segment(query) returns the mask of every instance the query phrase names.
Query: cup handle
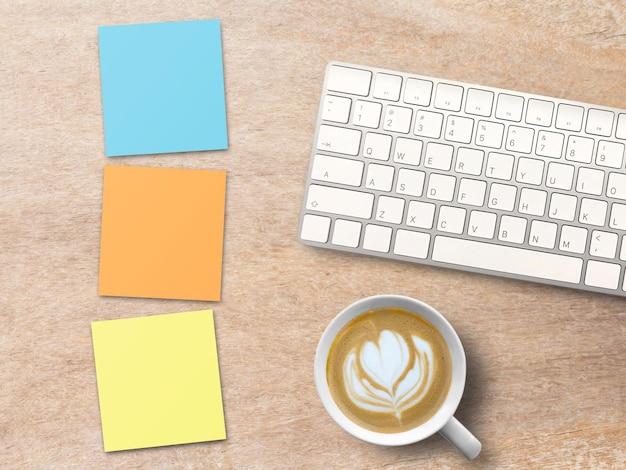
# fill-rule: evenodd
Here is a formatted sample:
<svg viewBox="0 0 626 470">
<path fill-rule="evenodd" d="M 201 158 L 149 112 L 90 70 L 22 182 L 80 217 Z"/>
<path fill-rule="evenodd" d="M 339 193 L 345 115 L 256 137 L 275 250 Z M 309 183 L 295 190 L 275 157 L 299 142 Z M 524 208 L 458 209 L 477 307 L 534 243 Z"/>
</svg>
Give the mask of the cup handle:
<svg viewBox="0 0 626 470">
<path fill-rule="evenodd" d="M 479 440 L 453 416 L 439 431 L 442 436 L 459 450 L 468 460 L 472 460 L 479 455 L 482 446 Z"/>
</svg>

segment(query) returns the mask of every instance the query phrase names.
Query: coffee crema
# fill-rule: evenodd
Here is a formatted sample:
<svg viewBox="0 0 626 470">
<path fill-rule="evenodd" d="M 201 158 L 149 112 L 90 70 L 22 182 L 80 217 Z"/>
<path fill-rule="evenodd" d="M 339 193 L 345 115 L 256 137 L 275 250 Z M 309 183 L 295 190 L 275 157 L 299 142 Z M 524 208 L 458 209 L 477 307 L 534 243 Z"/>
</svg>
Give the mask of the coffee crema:
<svg viewBox="0 0 626 470">
<path fill-rule="evenodd" d="M 427 421 L 440 407 L 444 402 L 450 386 L 452 373 L 452 363 L 447 344 L 436 328 L 417 314 L 398 308 L 389 307 L 371 310 L 353 319 L 341 329 L 330 348 L 327 364 L 327 380 L 333 400 L 347 417 L 362 427 L 373 431 L 387 433 L 403 432 Z"/>
</svg>

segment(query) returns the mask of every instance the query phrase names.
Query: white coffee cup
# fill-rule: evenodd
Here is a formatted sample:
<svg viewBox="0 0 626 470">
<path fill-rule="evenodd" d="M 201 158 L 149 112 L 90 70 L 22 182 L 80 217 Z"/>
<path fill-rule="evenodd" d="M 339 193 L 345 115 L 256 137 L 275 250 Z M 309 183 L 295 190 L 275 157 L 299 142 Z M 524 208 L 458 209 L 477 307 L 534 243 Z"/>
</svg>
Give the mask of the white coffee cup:
<svg viewBox="0 0 626 470">
<path fill-rule="evenodd" d="M 464 350 L 459 338 L 452 326 L 438 311 L 423 302 L 408 297 L 396 295 L 379 295 L 362 299 L 348 306 L 333 319 L 322 335 L 316 351 L 314 370 L 316 387 L 321 400 L 328 413 L 342 428 L 354 436 L 370 443 L 388 446 L 406 445 L 421 441 L 438 432 L 469 459 L 475 458 L 481 452 L 481 443 L 454 416 L 464 391 L 466 378 L 466 359 Z M 337 335 L 346 324 L 363 313 L 382 307 L 395 307 L 417 314 L 432 324 L 439 332 L 445 340 L 450 352 L 452 363 L 452 378 L 448 393 L 443 403 L 431 418 L 422 424 L 406 431 L 395 433 L 382 433 L 363 428 L 348 418 L 334 402 L 327 381 L 327 362 L 330 349 Z"/>
</svg>

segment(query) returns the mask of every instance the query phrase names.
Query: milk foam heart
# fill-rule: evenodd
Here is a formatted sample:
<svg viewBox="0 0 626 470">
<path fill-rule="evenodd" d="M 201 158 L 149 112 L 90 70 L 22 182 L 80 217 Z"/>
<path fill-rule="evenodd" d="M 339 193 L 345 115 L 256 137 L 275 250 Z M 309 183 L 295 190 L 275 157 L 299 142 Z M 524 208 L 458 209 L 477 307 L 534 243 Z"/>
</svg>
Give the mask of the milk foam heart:
<svg viewBox="0 0 626 470">
<path fill-rule="evenodd" d="M 410 343 L 399 333 L 385 329 L 381 331 L 377 342 L 368 341 L 361 345 L 353 348 L 344 362 L 344 386 L 351 401 L 357 406 L 365 410 L 376 412 L 392 413 L 396 416 L 398 423 L 402 425 L 402 413 L 420 402 L 429 391 L 433 378 L 433 351 L 431 346 L 416 335 L 411 335 Z"/>
<path fill-rule="evenodd" d="M 452 371 L 450 353 L 443 337 L 429 322 L 415 313 L 394 307 L 384 307 L 365 312 L 352 319 L 338 332 L 328 353 L 326 369 L 326 378 L 330 392 L 336 404 L 348 418 L 362 427 L 376 432 L 395 433 L 414 428 L 429 419 L 437 410 L 446 398 L 451 380 Z"/>
</svg>

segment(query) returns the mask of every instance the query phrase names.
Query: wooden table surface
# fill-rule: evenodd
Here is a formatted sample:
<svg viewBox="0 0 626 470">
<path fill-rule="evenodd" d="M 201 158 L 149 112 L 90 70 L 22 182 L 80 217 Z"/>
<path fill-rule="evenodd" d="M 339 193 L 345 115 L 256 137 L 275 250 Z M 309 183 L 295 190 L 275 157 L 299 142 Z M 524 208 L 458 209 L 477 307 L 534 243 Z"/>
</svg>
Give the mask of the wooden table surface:
<svg viewBox="0 0 626 470">
<path fill-rule="evenodd" d="M 481 2 L 475 0 L 375 1 L 151 1 L 24 0 L 2 2 L 0 13 L 0 467 L 10 469 L 85 468 L 223 468 L 227 469 L 414 468 L 626 468 L 626 299 L 304 247 L 295 238 L 324 70 L 329 59 L 350 62 L 626 108 L 626 7 L 623 0 L 544 0 Z M 468 381 L 457 417 L 483 441 L 482 455 L 471 463 L 436 434 L 420 444 L 388 449 L 360 442 L 340 429 L 325 412 L 315 392 L 312 370 L 315 348 L 322 331 L 340 309 L 361 297 L 394 292 L 422 299 L 441 311 L 457 329 L 468 356 Z M 228 151 L 133 157 L 105 158 L 97 36 L 98 25 L 221 18 L 229 137 Z M 108 453 L 103 450 L 90 325 L 91 321 L 187 311 L 214 308 L 227 433 L 227 441 Z M 220 303 L 99 297 L 97 292 L 103 173 L 104 164 L 220 169 L 228 171 L 222 297 Z"/>
</svg>

